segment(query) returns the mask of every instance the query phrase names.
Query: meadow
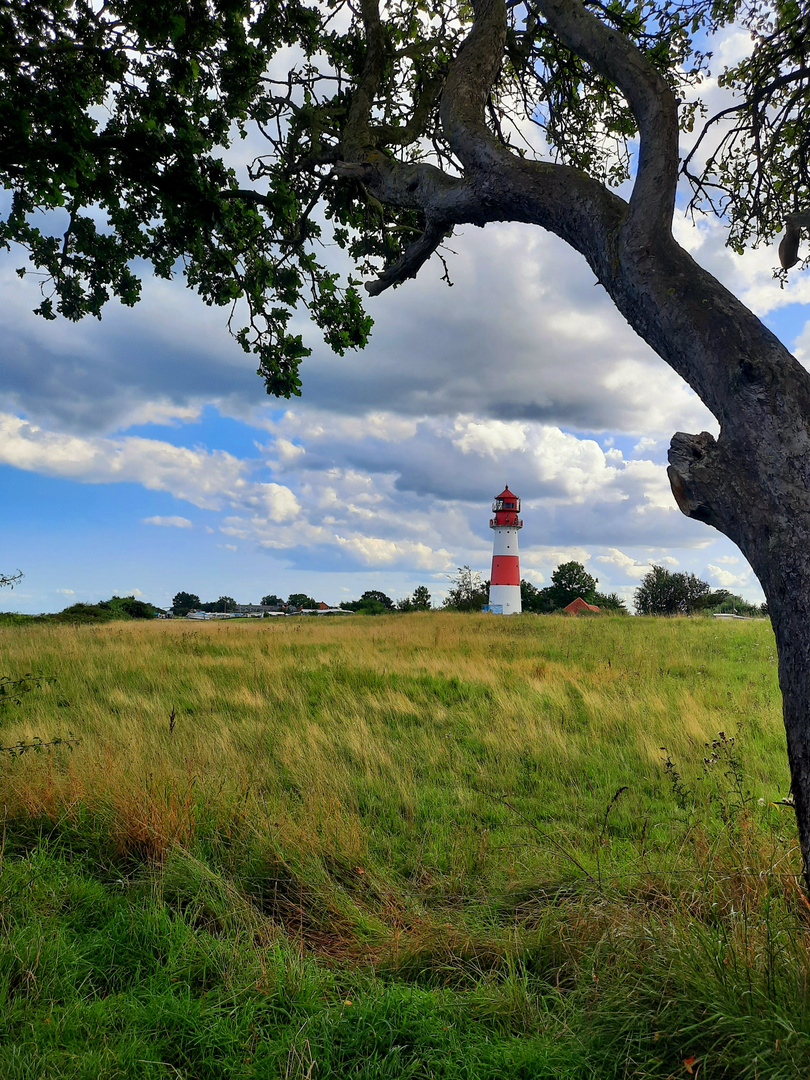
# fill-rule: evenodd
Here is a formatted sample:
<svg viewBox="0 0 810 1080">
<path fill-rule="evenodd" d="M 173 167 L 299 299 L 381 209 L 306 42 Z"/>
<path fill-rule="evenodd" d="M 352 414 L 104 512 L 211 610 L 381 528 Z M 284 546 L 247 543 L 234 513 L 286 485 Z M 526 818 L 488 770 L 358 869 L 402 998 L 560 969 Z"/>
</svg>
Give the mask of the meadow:
<svg viewBox="0 0 810 1080">
<path fill-rule="evenodd" d="M 810 908 L 801 883 L 770 624 L 707 619 L 497 617 L 434 612 L 373 618 L 0 626 L 0 676 L 49 676 L 0 708 L 0 1008 L 0 1075 L 6 1080 L 76 1078 L 323 1078 L 487 1080 L 491 1078 L 790 1078 L 810 1072 Z"/>
</svg>

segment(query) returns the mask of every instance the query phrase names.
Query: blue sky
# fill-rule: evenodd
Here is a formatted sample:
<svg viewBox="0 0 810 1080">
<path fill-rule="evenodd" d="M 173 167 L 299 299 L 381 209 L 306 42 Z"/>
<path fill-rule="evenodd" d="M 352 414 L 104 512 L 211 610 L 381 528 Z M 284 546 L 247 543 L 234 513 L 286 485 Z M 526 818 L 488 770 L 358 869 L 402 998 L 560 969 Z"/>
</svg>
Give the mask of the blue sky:
<svg viewBox="0 0 810 1080">
<path fill-rule="evenodd" d="M 305 592 L 333 604 L 374 587 L 398 598 L 425 584 L 438 604 L 456 567 L 466 564 L 487 574 L 491 552 L 490 501 L 506 482 L 523 498 L 522 575 L 542 586 L 558 562 L 576 558 L 600 579 L 600 588 L 629 597 L 652 562 L 689 571 L 755 600 L 760 588 L 741 554 L 719 533 L 679 515 L 664 474 L 667 446 L 674 431 L 716 431 L 716 423 L 687 387 L 627 328 L 581 259 L 552 236 L 521 225 L 463 229 L 453 241 L 452 290 L 441 282 L 441 268 L 430 263 L 415 281 L 367 303 L 376 325 L 366 351 L 335 358 L 301 322 L 316 351 L 303 365 L 304 397 L 282 402 L 267 397 L 251 361 L 226 335 L 223 312 L 206 308 L 179 281 L 145 281 L 142 303 L 132 310 L 109 304 L 102 321 L 47 323 L 31 314 L 39 294 L 14 274 L 20 253 L 0 256 L 0 348 L 4 390 L 0 408 L 0 490 L 5 511 L 0 541 L 0 571 L 26 574 L 17 589 L 0 594 L 2 609 L 37 612 L 130 592 L 165 607 L 178 590 L 255 602 L 268 593 Z M 696 226 L 679 216 L 675 234 L 697 259 L 746 302 L 803 361 L 810 359 L 810 275 L 794 271 L 785 290 L 772 280 L 775 247 L 736 256 L 724 248 L 722 226 L 707 220 Z"/>
</svg>

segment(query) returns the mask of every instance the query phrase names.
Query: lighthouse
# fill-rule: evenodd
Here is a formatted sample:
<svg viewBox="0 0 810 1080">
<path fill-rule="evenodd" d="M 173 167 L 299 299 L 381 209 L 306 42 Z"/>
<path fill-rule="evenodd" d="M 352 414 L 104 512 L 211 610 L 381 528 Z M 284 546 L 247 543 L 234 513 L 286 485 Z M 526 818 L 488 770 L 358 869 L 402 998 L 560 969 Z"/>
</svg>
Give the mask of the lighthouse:
<svg viewBox="0 0 810 1080">
<path fill-rule="evenodd" d="M 489 610 L 495 613 L 509 614 L 522 613 L 518 548 L 518 532 L 524 524 L 519 517 L 520 501 L 507 487 L 495 497 L 492 507 L 495 517 L 490 520 L 490 528 L 494 530 L 493 551 L 489 597 Z"/>
</svg>

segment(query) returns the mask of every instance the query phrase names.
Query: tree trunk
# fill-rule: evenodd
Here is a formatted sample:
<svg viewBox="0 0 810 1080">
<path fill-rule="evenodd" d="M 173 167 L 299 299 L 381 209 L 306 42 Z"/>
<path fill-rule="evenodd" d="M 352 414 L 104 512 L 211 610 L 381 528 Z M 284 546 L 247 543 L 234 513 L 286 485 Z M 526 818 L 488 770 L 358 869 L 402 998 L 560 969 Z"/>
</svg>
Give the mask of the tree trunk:
<svg viewBox="0 0 810 1080">
<path fill-rule="evenodd" d="M 794 438 L 777 441 L 767 437 L 768 425 L 750 428 L 746 446 L 731 459 L 737 476 L 728 468 L 725 482 L 718 487 L 711 460 L 720 456 L 719 445 L 712 436 L 676 434 L 671 443 L 669 475 L 676 500 L 683 513 L 715 525 L 740 547 L 760 580 L 766 596 L 775 637 L 793 799 L 806 883 L 810 889 L 810 543 L 810 514 L 807 509 L 810 442 L 806 418 L 796 416 L 790 400 L 784 402 L 784 426 Z M 785 443 L 806 444 L 803 456 L 785 452 Z"/>
<path fill-rule="evenodd" d="M 804 564 L 804 586 L 787 599 L 778 617 L 772 619 L 776 636 L 779 664 L 779 680 L 783 698 L 783 715 L 787 738 L 787 745 L 791 776 L 791 785 L 806 882 L 810 888 L 810 618 L 808 612 L 808 602 L 810 598 L 810 556 Z"/>
</svg>

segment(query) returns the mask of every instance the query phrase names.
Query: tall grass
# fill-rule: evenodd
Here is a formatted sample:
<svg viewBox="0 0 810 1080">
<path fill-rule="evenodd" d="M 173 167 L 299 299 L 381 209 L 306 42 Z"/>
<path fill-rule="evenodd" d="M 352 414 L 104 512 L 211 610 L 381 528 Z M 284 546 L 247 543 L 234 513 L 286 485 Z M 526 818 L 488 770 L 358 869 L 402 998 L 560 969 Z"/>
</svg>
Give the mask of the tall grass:
<svg viewBox="0 0 810 1080">
<path fill-rule="evenodd" d="M 808 905 L 797 879 L 800 867 L 790 806 L 773 641 L 768 624 L 699 620 L 499 618 L 434 613 L 376 619 L 201 623 L 125 623 L 91 627 L 0 627 L 1 674 L 37 673 L 56 677 L 0 715 L 3 746 L 72 735 L 79 742 L 2 761 L 0 795 L 4 816 L 0 996 L 15 1018 L 2 1076 L 83 1075 L 48 1038 L 48 1015 L 87 1042 L 73 1020 L 88 1009 L 105 1031 L 87 1075 L 336 1076 L 540 1077 L 793 1076 L 810 1065 Z M 164 1032 L 165 1010 L 182 1019 Z"/>
</svg>

